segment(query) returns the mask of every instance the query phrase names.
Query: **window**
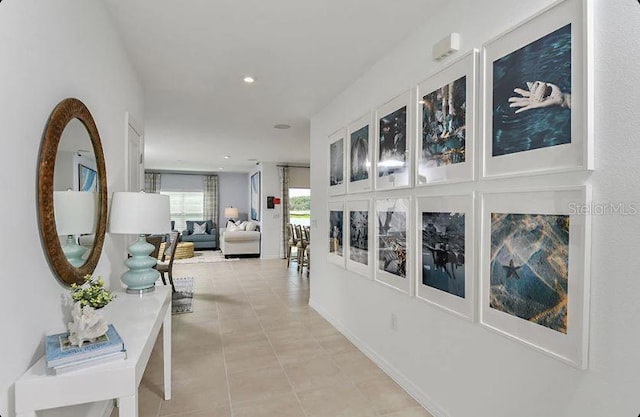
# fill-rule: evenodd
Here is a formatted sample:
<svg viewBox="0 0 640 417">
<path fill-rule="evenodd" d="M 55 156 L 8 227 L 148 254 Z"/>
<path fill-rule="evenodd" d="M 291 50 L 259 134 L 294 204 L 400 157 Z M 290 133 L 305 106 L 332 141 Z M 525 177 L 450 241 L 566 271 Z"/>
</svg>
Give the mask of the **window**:
<svg viewBox="0 0 640 417">
<path fill-rule="evenodd" d="M 310 225 L 310 189 L 294 188 L 289 188 L 289 202 L 290 222 L 291 224 Z"/>
<path fill-rule="evenodd" d="M 200 191 L 198 192 L 172 192 L 162 191 L 161 194 L 170 196 L 170 202 L 171 220 L 175 221 L 175 230 L 182 231 L 186 229 L 186 220 L 202 221 L 204 217 L 204 193 Z"/>
</svg>

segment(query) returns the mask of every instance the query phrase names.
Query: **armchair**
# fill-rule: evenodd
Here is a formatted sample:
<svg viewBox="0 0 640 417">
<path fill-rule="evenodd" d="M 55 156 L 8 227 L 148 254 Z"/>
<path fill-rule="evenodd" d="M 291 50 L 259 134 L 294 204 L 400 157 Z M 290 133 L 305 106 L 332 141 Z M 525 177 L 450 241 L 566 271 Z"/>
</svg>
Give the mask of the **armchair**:
<svg viewBox="0 0 640 417">
<path fill-rule="evenodd" d="M 186 242 L 190 242 L 194 243 L 194 250 L 209 249 L 214 249 L 218 247 L 217 235 L 218 231 L 215 223 L 211 220 L 201 221 L 192 221 L 188 220 L 186 223 L 187 228 L 182 233 L 181 241 Z M 204 233 L 194 233 L 197 231 L 193 224 L 203 225 L 201 224 L 206 223 L 206 229 Z"/>
</svg>

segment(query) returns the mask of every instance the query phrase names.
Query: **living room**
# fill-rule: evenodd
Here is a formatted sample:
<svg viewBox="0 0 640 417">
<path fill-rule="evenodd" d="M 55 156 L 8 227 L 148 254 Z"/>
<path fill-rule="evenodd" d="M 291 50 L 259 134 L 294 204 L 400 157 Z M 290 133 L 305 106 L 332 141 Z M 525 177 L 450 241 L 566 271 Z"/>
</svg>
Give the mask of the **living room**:
<svg viewBox="0 0 640 417">
<path fill-rule="evenodd" d="M 635 276 L 640 229 L 636 214 L 615 207 L 635 207 L 640 198 L 636 178 L 640 122 L 630 115 L 638 106 L 640 85 L 634 63 L 640 62 L 636 31 L 640 24 L 640 7 L 637 2 L 575 1 L 404 1 L 391 5 L 379 2 L 279 3 L 258 9 L 262 17 L 243 26 L 280 37 L 265 43 L 259 33 L 251 37 L 257 44 L 245 51 L 285 72 L 296 63 L 263 53 L 269 45 L 295 38 L 288 53 L 322 44 L 325 52 L 348 42 L 351 48 L 329 58 L 318 51 L 290 81 L 326 79 L 328 93 L 312 112 L 308 103 L 316 92 L 300 87 L 294 89 L 301 111 L 289 117 L 275 111 L 263 119 L 259 111 L 247 110 L 253 97 L 240 72 L 225 80 L 246 88 L 236 95 L 219 94 L 216 106 L 178 92 L 163 98 L 162 91 L 180 87 L 191 92 L 209 88 L 183 72 L 150 80 L 144 78 L 151 68 L 207 53 L 212 38 L 222 45 L 244 36 L 234 31 L 187 45 L 178 38 L 151 36 L 156 26 L 171 28 L 177 22 L 197 21 L 185 33 L 232 21 L 230 13 L 198 13 L 188 6 L 149 2 L 1 0 L 0 5 L 0 106 L 0 131 L 6 151 L 0 155 L 3 198 L 0 211 L 6 220 L 4 252 L 13 262 L 4 267 L 0 330 L 0 416 L 16 416 L 15 383 L 44 354 L 43 337 L 66 329 L 69 318 L 60 301 L 70 290 L 55 274 L 43 246 L 36 186 L 41 168 L 38 157 L 47 121 L 56 105 L 69 96 L 81 99 L 94 117 L 104 155 L 109 195 L 132 188 L 127 118 L 139 120 L 149 141 L 143 147 L 146 167 L 158 172 L 195 172 L 220 175 L 220 213 L 232 205 L 244 214 L 250 211 L 249 177 L 259 170 L 262 176 L 261 203 L 269 196 L 282 197 L 278 165 L 310 163 L 313 259 L 311 275 L 308 279 L 281 260 L 282 218 L 269 211 L 262 219 L 262 259 L 221 262 L 214 269 L 186 272 L 203 281 L 199 290 L 211 300 L 234 294 L 243 303 L 215 311 L 202 301 L 199 311 L 175 319 L 175 325 L 203 329 L 204 340 L 216 344 L 214 333 L 241 333 L 271 340 L 269 326 L 295 319 L 315 328 L 313 343 L 345 379 L 350 357 L 360 354 L 376 363 L 370 379 L 392 378 L 421 408 L 438 417 L 495 416 L 638 416 L 637 385 L 640 366 L 637 350 L 640 282 Z M 382 199 L 372 191 L 360 198 L 330 191 L 329 137 L 401 94 L 413 89 L 474 49 L 498 44 L 508 29 L 532 20 L 551 5 L 590 5 L 589 13 L 571 23 L 586 29 L 575 34 L 593 54 L 589 79 L 572 91 L 573 104 L 543 79 L 544 87 L 535 94 L 525 85 L 507 89 L 513 99 L 502 110 L 523 100 L 518 88 L 541 103 L 553 95 L 560 110 L 578 109 L 580 92 L 591 94 L 575 124 L 588 127 L 594 140 L 592 169 L 486 179 L 481 171 L 481 140 L 475 143 L 474 181 L 385 189 L 384 198 L 409 200 L 408 213 L 415 214 L 419 203 L 436 196 L 473 195 L 470 213 L 474 213 L 478 279 L 469 286 L 480 300 L 481 257 L 492 245 L 481 243 L 488 221 L 481 213 L 493 207 L 498 215 L 505 200 L 483 195 L 502 195 L 514 190 L 591 187 L 592 200 L 576 209 L 593 208 L 592 228 L 583 230 L 592 243 L 576 247 L 585 254 L 580 268 L 586 278 L 581 296 L 583 338 L 546 328 L 534 344 L 520 326 L 489 326 L 478 302 L 465 317 L 411 292 L 397 289 L 416 276 L 417 264 L 407 268 L 412 276 L 389 285 L 332 262 L 327 238 L 333 239 L 329 212 L 332 203 Z M 196 361 L 174 348 L 175 398 L 184 394 L 186 361 L 192 373 L 226 376 L 209 382 L 191 401 L 162 403 L 161 365 L 144 378 L 154 404 L 140 401 L 140 416 L 261 415 L 259 410 L 241 414 L 253 397 L 245 391 L 237 403 L 227 394 L 228 380 L 239 386 L 266 376 L 243 380 L 226 373 L 229 362 Z M 363 399 L 350 408 L 328 411 L 349 403 L 334 387 L 363 396 L 376 391 L 361 380 L 328 384 L 335 396 L 318 401 L 300 384 L 315 383 L 313 377 L 298 379 L 279 353 L 292 347 L 258 341 L 270 369 L 281 367 L 276 396 L 300 415 L 387 416 L 425 415 L 411 404 L 404 409 L 369 408 L 380 403 Z M 228 120 L 248 132 L 255 121 L 265 133 L 255 140 L 265 148 L 242 146 L 228 139 L 216 150 L 205 149 L 213 117 L 227 106 L 244 108 L 243 116 Z M 94 269 L 112 290 L 121 290 L 129 238 L 107 233 Z M 129 30 L 166 49 L 178 47 L 182 53 L 138 68 L 130 50 L 136 47 L 114 22 L 113 9 L 118 9 Z M 271 309 L 266 325 L 248 320 L 268 302 L 252 289 L 278 294 L 278 309 L 295 302 L 295 309 L 276 315 Z M 453 32 L 461 34 L 460 50 L 442 61 L 432 59 L 432 46 Z M 512 286 L 524 282 L 521 258 L 513 257 L 496 266 Z M 192 67 L 200 74 L 224 68 L 237 51 L 230 47 L 210 66 Z M 242 202 L 221 191 L 226 180 L 246 186 Z M 567 338 L 579 346 L 569 354 L 580 361 L 561 360 L 557 352 Z M 77 415 L 100 416 L 113 409 L 87 403 Z M 239 317 L 225 331 L 208 324 L 226 314 Z M 190 337 L 199 344 L 196 334 L 175 332 L 174 346 L 187 348 Z M 305 155 L 303 159 L 281 157 L 276 142 Z M 401 36 L 375 37 L 388 26 L 408 28 Z M 447 260 L 439 271 L 457 276 L 461 264 Z M 196 410 L 187 404 L 208 404 L 214 393 L 222 406 Z M 260 3 L 240 3 L 239 21 Z M 293 94 L 285 83 L 268 88 L 274 94 Z M 348 349 L 345 338 L 356 351 L 328 353 L 339 338 L 339 349 Z M 541 204 L 555 199 L 544 196 L 515 203 Z M 406 252 L 415 264 L 423 256 L 414 246 Z M 270 76 L 254 74 L 258 89 Z M 60 392 L 81 391 L 77 384 L 61 387 Z M 153 23 L 136 20 L 141 8 Z M 291 124 L 289 133 L 277 130 L 274 124 Z M 565 163 L 567 158 L 550 158 L 544 163 Z M 487 125 L 482 112 L 474 126 Z M 193 141 L 181 140 L 193 128 Z M 162 6 L 172 9 L 173 15 L 162 14 Z M 265 108 L 276 107 L 270 101 L 259 102 Z M 478 73 L 475 87 L 485 86 Z M 213 276 L 223 277 L 216 289 Z M 165 163 L 152 162 L 169 154 Z M 150 360 L 159 362 L 160 350 Z M 254 392 L 266 392 L 267 383 Z"/>
</svg>

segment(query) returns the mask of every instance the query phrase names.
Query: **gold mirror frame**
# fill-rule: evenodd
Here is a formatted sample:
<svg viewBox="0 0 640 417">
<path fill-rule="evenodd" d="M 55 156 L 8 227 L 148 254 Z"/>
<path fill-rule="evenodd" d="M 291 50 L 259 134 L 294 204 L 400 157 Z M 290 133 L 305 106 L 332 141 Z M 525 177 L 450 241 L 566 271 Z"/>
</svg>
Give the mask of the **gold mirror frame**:
<svg viewBox="0 0 640 417">
<path fill-rule="evenodd" d="M 81 284 L 84 280 L 84 276 L 93 273 L 101 254 L 105 237 L 107 217 L 107 186 L 105 162 L 104 155 L 99 134 L 93 118 L 87 107 L 80 100 L 73 98 L 67 98 L 59 103 L 52 112 L 47 122 L 39 151 L 37 179 L 38 219 L 41 239 L 48 261 L 60 282 L 66 285 Z M 77 268 L 71 265 L 67 260 L 63 252 L 56 228 L 53 195 L 54 169 L 58 147 L 62 133 L 69 122 L 76 118 L 85 126 L 91 141 L 96 161 L 98 180 L 98 211 L 94 243 L 90 253 L 85 263 Z"/>
</svg>

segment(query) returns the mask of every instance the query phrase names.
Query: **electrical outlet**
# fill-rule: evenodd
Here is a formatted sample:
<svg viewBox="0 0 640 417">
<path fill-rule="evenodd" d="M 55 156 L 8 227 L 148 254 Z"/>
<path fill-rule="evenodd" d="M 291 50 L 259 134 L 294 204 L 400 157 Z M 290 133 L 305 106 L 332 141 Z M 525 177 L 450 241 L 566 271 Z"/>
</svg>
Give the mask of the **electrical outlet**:
<svg viewBox="0 0 640 417">
<path fill-rule="evenodd" d="M 391 328 L 393 331 L 397 331 L 398 329 L 398 319 L 396 314 L 392 312 L 391 317 L 391 323 L 390 321 Z"/>
</svg>

